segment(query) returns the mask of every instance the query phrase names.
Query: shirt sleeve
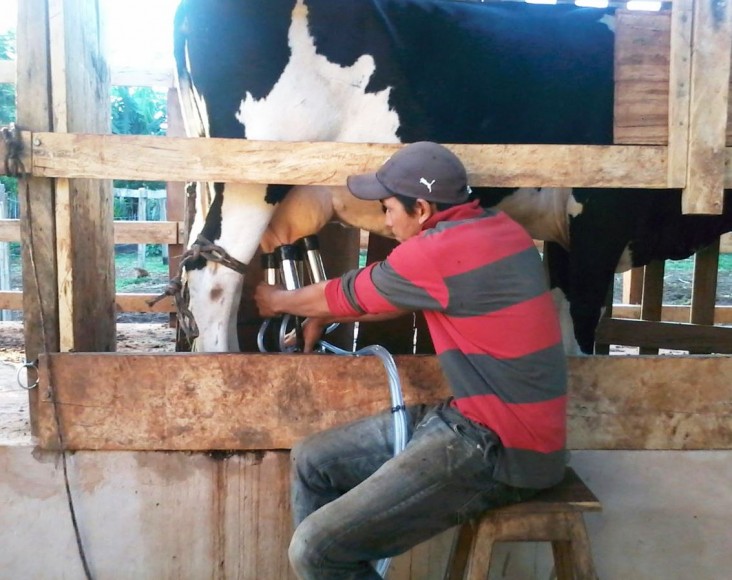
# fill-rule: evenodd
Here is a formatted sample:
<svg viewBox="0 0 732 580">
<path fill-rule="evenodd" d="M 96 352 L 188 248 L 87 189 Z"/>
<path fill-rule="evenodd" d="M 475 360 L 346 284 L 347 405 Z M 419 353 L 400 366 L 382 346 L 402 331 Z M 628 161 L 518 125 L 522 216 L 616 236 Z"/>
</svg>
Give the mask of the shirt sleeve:
<svg viewBox="0 0 732 580">
<path fill-rule="evenodd" d="M 353 316 L 366 313 L 375 314 L 393 312 L 399 310 L 443 310 L 447 303 L 446 289 L 434 259 L 430 259 L 424 251 L 420 238 L 413 238 L 394 249 L 386 260 L 375 263 L 363 269 L 350 272 L 326 285 L 326 297 L 329 307 L 334 314 L 340 316 Z"/>
</svg>

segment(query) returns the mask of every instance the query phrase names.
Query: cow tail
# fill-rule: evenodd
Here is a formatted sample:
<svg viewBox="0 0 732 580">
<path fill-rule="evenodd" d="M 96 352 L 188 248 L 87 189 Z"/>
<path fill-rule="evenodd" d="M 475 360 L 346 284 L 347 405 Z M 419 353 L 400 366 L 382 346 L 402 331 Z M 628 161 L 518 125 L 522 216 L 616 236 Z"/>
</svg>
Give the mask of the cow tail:
<svg viewBox="0 0 732 580">
<path fill-rule="evenodd" d="M 208 125 L 205 104 L 198 94 L 192 81 L 187 56 L 187 45 L 189 29 L 187 16 L 188 8 L 188 2 L 183 0 L 176 10 L 174 22 L 174 36 L 175 80 L 186 131 L 188 137 L 208 137 Z"/>
</svg>

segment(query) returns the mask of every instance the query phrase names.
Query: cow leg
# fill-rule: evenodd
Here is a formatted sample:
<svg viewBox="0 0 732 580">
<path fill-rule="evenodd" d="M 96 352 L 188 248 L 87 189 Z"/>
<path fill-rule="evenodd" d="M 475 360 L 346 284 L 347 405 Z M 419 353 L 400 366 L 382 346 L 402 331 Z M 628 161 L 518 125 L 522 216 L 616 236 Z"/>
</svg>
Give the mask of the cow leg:
<svg viewBox="0 0 732 580">
<path fill-rule="evenodd" d="M 570 312 L 570 264 L 569 253 L 559 244 L 552 242 L 544 242 L 544 263 L 547 274 L 552 295 L 560 320 L 564 350 L 567 355 L 577 355 L 582 353 L 575 337 L 574 325 Z"/>
<path fill-rule="evenodd" d="M 244 280 L 242 275 L 222 264 L 201 258 L 189 264 L 187 271 L 187 281 L 189 292 L 189 307 L 199 329 L 199 336 L 194 342 L 192 349 L 201 352 L 230 352 L 239 350 L 236 323 Z M 190 239 L 194 242 L 199 234 L 222 248 L 234 258 L 245 264 L 249 263 L 274 212 L 274 206 L 265 202 L 265 185 L 231 183 L 227 184 L 216 184 L 216 194 L 207 214 L 202 229 L 193 231 Z"/>
<path fill-rule="evenodd" d="M 565 253 L 566 265 L 561 268 L 559 273 L 551 271 L 556 269 L 552 263 L 558 250 L 552 246 L 549 266 L 556 284 L 563 288 L 568 299 L 575 337 L 581 351 L 587 354 L 594 353 L 595 332 L 598 324 L 621 257 L 631 238 L 633 222 L 621 213 L 632 206 L 632 192 L 625 190 L 610 190 L 603 192 L 586 189 L 574 189 L 573 194 L 573 213 L 569 223 L 570 249 Z"/>
</svg>

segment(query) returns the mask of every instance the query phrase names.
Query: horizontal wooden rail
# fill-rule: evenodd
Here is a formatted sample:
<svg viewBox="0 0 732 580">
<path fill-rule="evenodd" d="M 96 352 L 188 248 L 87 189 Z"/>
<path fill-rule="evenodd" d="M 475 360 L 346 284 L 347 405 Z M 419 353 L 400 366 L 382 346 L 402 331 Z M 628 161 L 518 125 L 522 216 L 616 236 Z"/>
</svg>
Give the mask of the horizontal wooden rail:
<svg viewBox="0 0 732 580">
<path fill-rule="evenodd" d="M 152 307 L 148 306 L 146 301 L 159 295 L 158 294 L 140 293 L 119 293 L 115 295 L 116 312 L 159 313 L 170 313 L 175 312 L 175 306 L 172 298 L 166 298 L 157 303 Z M 0 291 L 0 310 L 23 310 L 23 292 L 19 291 Z"/>
<path fill-rule="evenodd" d="M 333 355 L 237 354 L 132 354 L 66 353 L 40 357 L 39 441 L 42 447 L 55 448 L 58 443 L 53 406 L 48 398 L 49 384 L 53 385 L 64 439 L 68 449 L 143 450 L 255 450 L 286 449 L 310 433 L 391 407 L 386 374 L 380 361 L 373 357 L 353 358 Z M 729 397 L 732 357 L 596 357 L 569 358 L 570 384 L 567 413 L 569 424 L 568 446 L 573 449 L 732 449 L 732 404 Z M 396 360 L 406 403 L 433 402 L 449 394 L 445 379 L 435 356 L 396 356 Z"/>
<path fill-rule="evenodd" d="M 599 344 L 616 344 L 661 349 L 689 350 L 699 352 L 712 352 L 720 354 L 732 354 L 732 328 L 708 325 L 686 324 L 675 322 L 657 322 L 644 320 L 601 319 L 595 338 Z"/>
<path fill-rule="evenodd" d="M 662 305 L 662 321 L 667 322 L 687 323 L 690 321 L 691 307 L 678 305 Z M 629 319 L 639 320 L 641 316 L 641 305 L 631 304 L 614 304 L 612 308 L 612 318 Z M 715 324 L 732 324 L 732 306 L 716 306 L 714 320 Z"/>
<path fill-rule="evenodd" d="M 204 180 L 228 182 L 279 183 L 307 185 L 344 185 L 348 175 L 373 170 L 401 146 L 397 144 L 311 143 L 141 136 L 102 135 L 24 132 L 25 156 L 23 160 L 27 170 L 37 177 L 53 177 L 175 181 Z M 448 145 L 464 160 L 473 186 L 526 186 L 639 187 L 662 188 L 684 185 L 668 183 L 666 163 L 667 148 L 662 146 L 508 145 Z M 4 153 L 4 145 L 0 145 L 0 158 Z"/>
<path fill-rule="evenodd" d="M 171 245 L 184 243 L 185 236 L 183 222 L 173 221 L 147 222 L 127 221 L 114 221 L 114 240 L 116 244 L 142 243 Z M 0 220 L 0 242 L 16 242 L 21 240 L 19 220 Z"/>
<path fill-rule="evenodd" d="M 147 70 L 143 70 L 127 67 L 111 68 L 111 84 L 115 86 L 158 87 L 162 89 L 166 89 L 174 86 L 174 74 L 171 66 L 170 68 Z M 0 83 L 16 84 L 16 61 L 0 60 Z"/>
</svg>

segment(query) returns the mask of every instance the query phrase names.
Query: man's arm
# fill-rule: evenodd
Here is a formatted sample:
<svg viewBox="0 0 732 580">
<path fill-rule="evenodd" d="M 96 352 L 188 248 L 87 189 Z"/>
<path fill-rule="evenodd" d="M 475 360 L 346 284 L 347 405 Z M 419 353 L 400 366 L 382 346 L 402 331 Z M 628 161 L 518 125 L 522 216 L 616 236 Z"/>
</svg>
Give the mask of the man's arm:
<svg viewBox="0 0 732 580">
<path fill-rule="evenodd" d="M 385 313 L 359 315 L 344 317 L 336 317 L 329 309 L 325 294 L 325 287 L 328 282 L 315 283 L 296 290 L 286 290 L 279 287 L 261 283 L 257 286 L 254 296 L 260 315 L 266 318 L 284 314 L 290 314 L 303 317 L 320 319 L 324 326 L 338 321 L 342 323 L 360 321 L 378 321 L 392 319 L 400 316 L 408 312 L 401 310 Z"/>
<path fill-rule="evenodd" d="M 333 315 L 328 307 L 325 295 L 325 286 L 327 282 L 316 283 L 297 290 L 290 291 L 262 283 L 258 285 L 255 291 L 255 299 L 260 315 L 264 317 L 271 317 L 286 313 L 308 318 L 303 325 L 304 352 L 312 352 L 315 345 L 321 338 L 326 327 L 333 323 L 345 323 L 359 321 L 379 321 L 391 319 L 401 316 L 408 312 L 401 310 L 376 314 L 366 314 L 342 317 Z"/>
</svg>

